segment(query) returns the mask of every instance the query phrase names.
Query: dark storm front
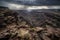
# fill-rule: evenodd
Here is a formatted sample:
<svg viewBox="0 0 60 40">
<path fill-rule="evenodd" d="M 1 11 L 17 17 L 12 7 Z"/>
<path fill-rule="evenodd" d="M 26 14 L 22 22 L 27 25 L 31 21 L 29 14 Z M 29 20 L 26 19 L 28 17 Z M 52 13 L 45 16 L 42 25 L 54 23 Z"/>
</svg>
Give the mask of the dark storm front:
<svg viewBox="0 0 60 40">
<path fill-rule="evenodd" d="M 24 5 L 38 5 L 36 6 L 41 5 L 60 5 L 60 0 L 1 0 L 2 2 L 6 2 L 19 4 Z"/>
</svg>

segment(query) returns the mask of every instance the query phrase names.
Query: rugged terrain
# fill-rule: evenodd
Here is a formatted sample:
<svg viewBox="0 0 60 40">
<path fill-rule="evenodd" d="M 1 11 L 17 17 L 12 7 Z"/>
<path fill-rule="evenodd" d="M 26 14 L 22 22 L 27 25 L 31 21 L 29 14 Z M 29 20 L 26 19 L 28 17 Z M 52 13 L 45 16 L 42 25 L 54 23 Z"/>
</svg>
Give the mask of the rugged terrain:
<svg viewBox="0 0 60 40">
<path fill-rule="evenodd" d="M 10 10 L 7 8 L 5 8 L 1 7 L 0 10 L 0 40 L 60 40 L 60 16 L 59 12 L 47 11 L 43 11 L 37 10 L 29 12 L 20 10 L 18 11 L 14 10 Z"/>
</svg>

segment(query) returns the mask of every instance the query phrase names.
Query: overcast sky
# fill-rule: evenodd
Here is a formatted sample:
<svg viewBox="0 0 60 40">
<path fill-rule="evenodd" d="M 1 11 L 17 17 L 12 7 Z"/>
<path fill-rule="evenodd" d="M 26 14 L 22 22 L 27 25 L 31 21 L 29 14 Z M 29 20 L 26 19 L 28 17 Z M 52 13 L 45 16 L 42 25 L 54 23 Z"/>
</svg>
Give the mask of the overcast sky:
<svg viewBox="0 0 60 40">
<path fill-rule="evenodd" d="M 19 9 L 20 10 L 20 9 L 59 9 L 60 8 L 60 6 L 59 7 L 55 7 L 56 5 L 60 5 L 60 0 L 0 0 L 0 6 L 4 6 L 10 8 L 10 9 L 17 9 L 18 10 Z M 51 5 L 55 5 L 55 6 L 53 6 L 51 7 Z M 29 7 L 30 5 L 32 5 L 31 7 Z M 46 6 L 46 5 L 50 5 L 50 6 Z M 26 6 L 26 5 L 29 5 L 29 6 Z M 41 5 L 43 5 L 42 7 Z M 45 6 L 44 5 L 45 5 Z M 36 7 L 35 7 L 36 6 Z M 38 7 L 37 7 L 38 6 Z"/>
<path fill-rule="evenodd" d="M 19 4 L 26 5 L 59 5 L 60 4 L 60 0 L 0 0 L 0 5 L 2 1 L 3 2 L 6 2 Z"/>
</svg>

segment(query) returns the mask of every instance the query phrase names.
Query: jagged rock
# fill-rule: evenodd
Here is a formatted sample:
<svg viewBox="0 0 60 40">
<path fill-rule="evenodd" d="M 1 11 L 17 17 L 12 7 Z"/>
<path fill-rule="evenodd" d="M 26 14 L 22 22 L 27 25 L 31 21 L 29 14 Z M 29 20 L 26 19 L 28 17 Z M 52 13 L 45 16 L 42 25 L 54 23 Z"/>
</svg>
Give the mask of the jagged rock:
<svg viewBox="0 0 60 40">
<path fill-rule="evenodd" d="M 9 10 L 9 9 L 8 10 L 7 9 L 6 10 L 4 9 L 3 11 L 0 12 L 0 40 L 5 40 L 6 39 L 6 40 L 60 40 L 60 26 L 58 24 L 60 24 L 60 19 L 59 18 L 60 18 L 60 15 L 57 15 L 57 14 L 52 13 L 51 14 L 48 12 L 47 14 L 46 12 L 34 12 L 34 11 L 30 12 L 31 14 L 27 14 L 27 12 L 25 12 L 26 14 L 24 14 L 24 11 L 23 14 L 20 12 L 20 14 L 17 11 L 16 12 L 14 10 Z M 3 28 L 1 28 L 3 26 Z M 24 16 L 24 15 L 26 15 Z M 1 26 L 1 25 L 3 25 Z M 29 12 L 28 12 L 29 13 Z M 32 14 L 33 13 L 33 14 Z"/>
</svg>

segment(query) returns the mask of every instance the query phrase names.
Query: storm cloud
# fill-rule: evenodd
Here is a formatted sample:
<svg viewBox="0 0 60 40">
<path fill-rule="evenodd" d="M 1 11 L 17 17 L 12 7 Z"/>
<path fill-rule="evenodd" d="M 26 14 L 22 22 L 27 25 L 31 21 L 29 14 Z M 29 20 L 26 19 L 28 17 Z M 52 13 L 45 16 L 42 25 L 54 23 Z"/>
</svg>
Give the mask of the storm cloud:
<svg viewBox="0 0 60 40">
<path fill-rule="evenodd" d="M 60 5 L 60 0 L 0 0 L 0 2 L 5 2 L 14 3 L 24 5 L 37 5 L 35 6 L 42 5 Z M 1 4 L 2 3 L 0 3 L 0 4 Z"/>
</svg>

